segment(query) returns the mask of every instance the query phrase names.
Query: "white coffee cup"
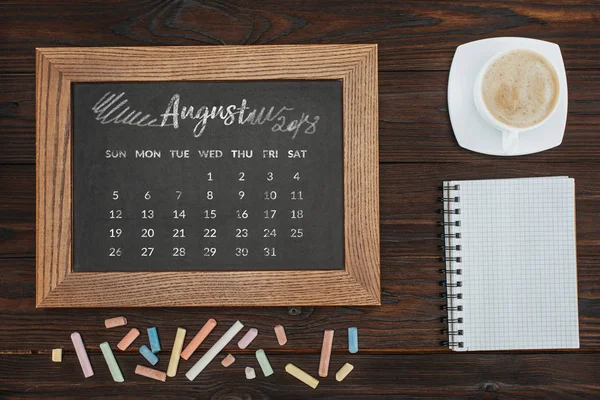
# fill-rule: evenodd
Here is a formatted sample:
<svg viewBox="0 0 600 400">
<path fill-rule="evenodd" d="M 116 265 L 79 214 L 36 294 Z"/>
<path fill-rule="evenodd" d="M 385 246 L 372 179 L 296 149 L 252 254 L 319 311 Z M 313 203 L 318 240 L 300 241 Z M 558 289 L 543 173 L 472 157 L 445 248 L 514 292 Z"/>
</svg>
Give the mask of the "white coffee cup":
<svg viewBox="0 0 600 400">
<path fill-rule="evenodd" d="M 492 115 L 485 104 L 483 97 L 482 86 L 484 77 L 489 68 L 499 59 L 508 53 L 519 50 L 525 50 L 535 53 L 544 60 L 554 69 L 556 75 L 559 68 L 552 61 L 540 53 L 528 48 L 514 48 L 509 50 L 498 53 L 488 60 L 479 73 L 475 81 L 473 92 L 474 103 L 479 114 L 488 124 L 499 130 L 502 134 L 502 143 L 505 154 L 510 155 L 515 154 L 518 148 L 519 142 L 519 134 L 526 131 L 532 130 L 541 126 L 555 113 L 558 107 L 558 101 L 556 101 L 551 111 L 547 114 L 545 118 L 533 125 L 525 127 L 517 127 L 508 125 L 500 121 Z M 560 80 L 557 80 L 557 94 L 561 93 L 562 89 Z"/>
</svg>

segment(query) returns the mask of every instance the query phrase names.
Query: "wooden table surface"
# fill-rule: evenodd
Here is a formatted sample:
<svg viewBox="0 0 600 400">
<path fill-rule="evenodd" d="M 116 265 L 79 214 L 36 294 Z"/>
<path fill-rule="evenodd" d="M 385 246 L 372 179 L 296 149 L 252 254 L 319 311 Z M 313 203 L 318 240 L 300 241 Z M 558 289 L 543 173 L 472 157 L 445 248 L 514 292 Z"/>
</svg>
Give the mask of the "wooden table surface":
<svg viewBox="0 0 600 400">
<path fill-rule="evenodd" d="M 600 398 L 600 116 L 600 5 L 592 0 L 482 1 L 271 1 L 255 2 L 233 1 L 15 1 L 0 2 L 0 399 L 123 397 L 133 398 L 264 399 L 325 398 L 329 399 L 546 398 Z M 44 310 L 35 308 L 35 67 L 34 48 L 47 46 L 107 46 L 263 44 L 379 43 L 382 307 L 197 308 Z M 564 351 L 453 353 L 440 346 L 439 274 L 437 189 L 443 179 L 473 179 L 565 175 L 576 179 L 578 276 L 581 349 Z M 497 36 L 523 36 L 558 42 L 566 64 L 569 89 L 569 114 L 564 143 L 556 149 L 523 157 L 501 158 L 472 153 L 459 147 L 451 131 L 446 100 L 447 73 L 456 47 L 465 42 Z M 243 377 L 243 366 L 256 364 L 252 350 L 242 351 L 229 347 L 239 360 L 227 370 L 215 362 L 192 383 L 181 374 L 163 384 L 132 375 L 136 364 L 142 361 L 136 345 L 117 356 L 128 382 L 120 384 L 113 383 L 97 346 L 105 340 L 115 344 L 126 331 L 103 329 L 105 317 L 125 314 L 133 327 L 157 326 L 165 349 L 158 367 L 165 369 L 177 326 L 196 332 L 210 316 L 220 321 L 215 331 L 220 334 L 237 318 L 261 331 L 253 348 L 264 347 L 277 374 L 247 382 Z M 340 385 L 330 376 L 314 391 L 283 372 L 283 366 L 289 361 L 316 375 L 323 329 L 337 329 L 331 372 L 349 360 L 357 369 Z M 82 333 L 97 375 L 84 380 L 69 337 L 74 330 Z M 346 352 L 345 331 L 348 326 L 359 326 L 360 352 L 353 356 Z M 279 348 L 271 328 L 279 322 L 287 327 L 289 345 Z M 54 347 L 65 347 L 64 363 L 51 363 L 50 353 Z M 184 372 L 192 362 L 181 362 Z"/>
</svg>

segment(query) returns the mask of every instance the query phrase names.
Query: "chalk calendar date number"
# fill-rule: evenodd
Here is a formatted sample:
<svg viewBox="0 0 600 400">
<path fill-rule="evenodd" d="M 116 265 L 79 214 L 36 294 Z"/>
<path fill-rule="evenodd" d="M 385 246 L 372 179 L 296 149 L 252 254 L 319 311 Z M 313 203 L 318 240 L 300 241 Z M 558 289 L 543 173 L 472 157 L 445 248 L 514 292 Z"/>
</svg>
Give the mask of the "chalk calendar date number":
<svg viewBox="0 0 600 400">
<path fill-rule="evenodd" d="M 265 188 L 257 190 L 245 185 L 248 176 L 246 171 L 240 171 L 224 185 L 217 185 L 219 179 L 213 171 L 204 173 L 204 183 L 200 191 L 187 189 L 171 190 L 151 189 L 133 193 L 127 188 L 113 190 L 109 193 L 111 208 L 104 213 L 110 229 L 106 233 L 109 245 L 105 253 L 109 259 L 137 259 L 142 263 L 150 258 L 167 256 L 177 259 L 188 257 L 201 257 L 208 260 L 230 255 L 240 259 L 251 257 L 275 259 L 289 246 L 304 239 L 307 228 L 302 225 L 306 215 L 303 205 L 306 193 L 299 185 L 301 181 L 301 171 L 280 174 L 270 171 L 264 173 Z M 133 198 L 135 206 L 125 205 L 122 200 L 123 196 Z M 284 206 L 283 198 L 293 202 L 294 208 Z M 287 180 L 285 186 L 276 184 Z M 130 243 L 142 243 L 135 247 Z"/>
</svg>

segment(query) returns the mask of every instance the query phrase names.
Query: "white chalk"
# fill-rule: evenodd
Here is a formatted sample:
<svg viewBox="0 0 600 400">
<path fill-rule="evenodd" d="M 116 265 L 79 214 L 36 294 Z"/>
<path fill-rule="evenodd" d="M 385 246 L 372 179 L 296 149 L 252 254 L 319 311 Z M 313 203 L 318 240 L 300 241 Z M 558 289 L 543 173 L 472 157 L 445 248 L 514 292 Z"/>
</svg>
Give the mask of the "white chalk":
<svg viewBox="0 0 600 400">
<path fill-rule="evenodd" d="M 246 379 L 250 380 L 256 378 L 256 374 L 254 368 L 250 367 L 246 367 L 245 370 Z"/>
<path fill-rule="evenodd" d="M 186 374 L 186 377 L 192 382 L 203 370 L 223 349 L 243 328 L 245 326 L 240 321 L 236 321 L 218 341 L 210 348 Z"/>
</svg>

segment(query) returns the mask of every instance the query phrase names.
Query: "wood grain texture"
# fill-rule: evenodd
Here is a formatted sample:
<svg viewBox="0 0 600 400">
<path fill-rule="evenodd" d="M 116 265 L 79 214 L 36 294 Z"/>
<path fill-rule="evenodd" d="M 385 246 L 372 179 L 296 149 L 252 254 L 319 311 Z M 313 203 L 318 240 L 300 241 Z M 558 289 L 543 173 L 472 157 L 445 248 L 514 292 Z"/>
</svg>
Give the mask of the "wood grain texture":
<svg viewBox="0 0 600 400">
<path fill-rule="evenodd" d="M 71 107 L 71 91 L 70 82 L 38 51 L 37 58 L 36 95 L 36 256 L 36 304 L 40 305 L 64 280 L 71 270 L 72 216 L 72 179 L 71 166 L 72 147 L 70 111 Z"/>
<path fill-rule="evenodd" d="M 573 0 L 501 1 L 497 0 L 322 1 L 266 0 L 261 2 L 184 0 L 172 1 L 115 0 L 75 2 L 41 0 L 0 2 L 0 145 L 0 395 L 2 399 L 59 398 L 125 398 L 296 399 L 300 398 L 353 399 L 592 399 L 597 398 L 600 363 L 600 184 L 598 179 L 600 147 L 600 23 L 600 5 L 593 1 Z M 35 47 L 242 44 L 318 43 L 379 43 L 379 124 L 381 227 L 381 307 L 268 307 L 120 309 L 35 309 Z M 578 274 L 581 349 L 548 353 L 500 353 L 452 354 L 438 346 L 440 325 L 437 249 L 437 187 L 443 179 L 568 175 L 576 178 L 577 202 Z M 459 148 L 450 128 L 446 100 L 448 71 L 456 46 L 474 40 L 500 36 L 524 36 L 556 42 L 562 47 L 569 87 L 569 116 L 563 145 L 535 155 L 507 159 L 475 154 Z M 69 333 L 78 328 L 90 349 L 105 339 L 117 343 L 124 332 L 109 332 L 101 328 L 106 317 L 125 313 L 140 328 L 156 325 L 168 350 L 179 322 L 193 332 L 211 316 L 223 321 L 216 331 L 223 334 L 227 324 L 240 319 L 260 329 L 256 344 L 265 348 L 276 372 L 272 379 L 243 380 L 243 368 L 254 361 L 253 354 L 235 351 L 237 370 L 219 368 L 217 360 L 191 384 L 181 375 L 163 385 L 130 374 L 141 359 L 134 348 L 116 355 L 128 381 L 123 385 L 114 384 L 97 348 L 91 351 L 96 377 L 84 381 L 70 346 Z M 357 367 L 342 384 L 326 380 L 314 391 L 279 371 L 290 360 L 316 375 L 323 329 L 333 328 L 342 333 L 348 326 L 359 326 L 360 353 L 347 358 L 342 340 L 334 340 L 333 370 L 348 360 Z M 270 327 L 283 323 L 291 341 L 279 348 Z M 50 349 L 65 346 L 65 363 L 50 362 Z"/>
<path fill-rule="evenodd" d="M 101 355 L 95 350 L 90 357 L 96 375 L 84 380 L 72 350 L 65 352 L 62 363 L 50 363 L 50 354 L 0 356 L 0 396 L 5 399 L 58 398 L 89 399 L 92 389 L 96 397 L 125 397 L 129 399 L 203 399 L 220 400 L 243 399 L 332 399 L 336 400 L 403 399 L 462 399 L 466 398 L 505 399 L 594 399 L 600 390 L 597 378 L 598 359 L 594 354 L 515 354 L 373 355 L 332 354 L 330 371 L 336 371 L 347 361 L 356 367 L 341 384 L 333 377 L 323 378 L 315 391 L 283 371 L 286 364 L 291 362 L 316 377 L 319 355 L 268 355 L 275 374 L 266 378 L 261 375 L 259 366 L 253 354 L 239 354 L 231 343 L 192 383 L 183 374 L 194 363 L 181 360 L 179 375 L 162 383 L 134 375 L 135 366 L 143 360 L 139 354 L 115 354 L 125 378 L 125 384 L 114 384 Z M 236 356 L 236 362 L 228 368 L 222 367 L 219 362 L 229 350 Z M 257 369 L 257 378 L 249 382 L 244 377 L 244 369 L 247 365 Z M 169 359 L 163 356 L 156 368 L 164 370 Z"/>
<path fill-rule="evenodd" d="M 101 46 L 259 44 L 336 43 L 380 43 L 381 70 L 447 70 L 456 47 L 466 41 L 499 36 L 521 36 L 553 41 L 560 45 L 568 68 L 597 69 L 600 61 L 600 28 L 597 23 L 599 13 L 595 3 L 582 0 L 518 2 L 472 0 L 454 1 L 431 1 L 415 0 L 399 2 L 381 1 L 364 2 L 359 0 L 297 1 L 268 0 L 254 3 L 239 0 L 223 2 L 207 1 L 146 1 L 66 2 L 58 0 L 15 2 L 2 3 L 0 14 L 7 16 L 0 28 L 0 41 L 3 50 L 0 54 L 0 72 L 34 72 L 34 48 L 56 46 Z"/>
<path fill-rule="evenodd" d="M 37 208 L 36 233 L 37 307 L 124 307 L 199 306 L 352 305 L 380 305 L 378 142 L 377 45 L 306 45 L 300 46 L 155 47 L 89 48 L 37 48 L 36 115 L 36 144 Z M 95 272 L 78 273 L 72 271 L 72 143 L 70 111 L 72 82 L 278 80 L 343 80 L 344 219 L 345 269 L 341 271 L 251 271 Z"/>
<path fill-rule="evenodd" d="M 207 341 L 205 346 L 211 345 L 236 319 L 260 330 L 254 346 L 270 351 L 283 352 L 307 351 L 319 353 L 323 329 L 335 329 L 334 350 L 342 350 L 347 346 L 346 329 L 350 326 L 358 326 L 361 353 L 391 352 L 396 353 L 411 352 L 444 353 L 449 350 L 439 346 L 442 325 L 439 319 L 445 315 L 439 308 L 441 304 L 438 265 L 432 260 L 398 254 L 390 255 L 389 249 L 395 247 L 390 243 L 382 247 L 386 256 L 382 258 L 382 305 L 377 307 L 293 307 L 248 308 L 242 307 L 188 309 L 165 308 L 151 309 L 126 309 L 120 308 L 98 309 L 35 309 L 34 261 L 30 259 L 0 259 L 0 319 L 6 327 L 0 331 L 0 351 L 47 351 L 57 346 L 67 346 L 70 342 L 69 335 L 75 329 L 91 340 L 99 343 L 106 339 L 116 343 L 128 332 L 128 327 L 108 331 L 104 329 L 103 320 L 111 316 L 123 315 L 130 321 L 129 325 L 139 327 L 146 342 L 145 328 L 157 326 L 165 349 L 170 349 L 177 325 L 188 329 L 188 339 L 198 331 L 209 318 L 215 318 L 219 321 L 214 333 Z M 580 340 L 582 352 L 600 350 L 600 261 L 583 259 L 578 262 Z M 282 348 L 276 342 L 273 328 L 277 323 L 285 326 L 289 344 Z M 139 342 L 131 349 L 134 353 L 143 342 Z"/>
<path fill-rule="evenodd" d="M 381 162 L 452 162 L 469 163 L 490 161 L 491 157 L 464 150 L 458 146 L 451 128 L 446 101 L 447 71 L 379 72 L 379 147 Z M 597 95 L 600 90 L 600 71 L 576 71 L 567 72 L 569 91 L 569 114 L 564 141 L 558 148 L 532 155 L 517 157 L 519 161 L 534 163 L 545 162 L 563 163 L 577 161 L 597 161 L 600 153 L 600 115 L 597 111 L 600 106 L 600 100 Z M 17 75 L 0 75 L 0 163 L 35 163 L 35 78 L 33 74 Z"/>
</svg>

